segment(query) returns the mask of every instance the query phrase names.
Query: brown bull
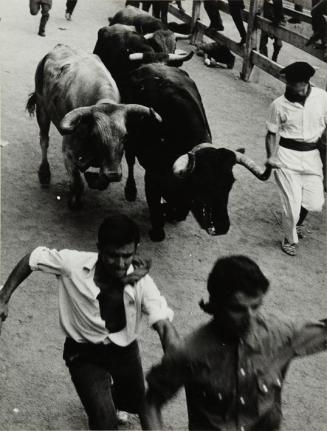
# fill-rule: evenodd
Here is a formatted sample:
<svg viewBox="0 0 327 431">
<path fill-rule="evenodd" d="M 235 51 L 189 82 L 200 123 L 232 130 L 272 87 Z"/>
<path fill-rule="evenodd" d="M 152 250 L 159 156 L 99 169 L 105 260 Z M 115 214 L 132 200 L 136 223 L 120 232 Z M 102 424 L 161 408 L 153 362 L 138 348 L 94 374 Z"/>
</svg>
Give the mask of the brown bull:
<svg viewBox="0 0 327 431">
<path fill-rule="evenodd" d="M 63 147 L 64 161 L 69 178 L 71 195 L 69 203 L 72 208 L 80 207 L 84 185 L 80 173 L 83 172 L 90 187 L 101 190 L 107 188 L 110 182 L 121 180 L 121 159 L 123 155 L 125 141 L 127 134 L 131 134 L 140 123 L 161 122 L 160 117 L 151 109 L 135 104 L 126 105 L 120 104 L 120 95 L 115 81 L 96 55 L 73 49 L 65 45 L 59 44 L 42 59 L 37 68 L 35 76 L 35 92 L 28 98 L 27 109 L 31 115 L 36 111 L 37 120 L 40 130 L 40 144 L 42 152 L 42 161 L 38 171 L 40 183 L 46 187 L 50 182 L 50 170 L 47 156 L 50 122 L 54 124 L 59 132 L 63 135 Z M 86 172 L 91 167 L 97 168 L 98 172 Z"/>
</svg>

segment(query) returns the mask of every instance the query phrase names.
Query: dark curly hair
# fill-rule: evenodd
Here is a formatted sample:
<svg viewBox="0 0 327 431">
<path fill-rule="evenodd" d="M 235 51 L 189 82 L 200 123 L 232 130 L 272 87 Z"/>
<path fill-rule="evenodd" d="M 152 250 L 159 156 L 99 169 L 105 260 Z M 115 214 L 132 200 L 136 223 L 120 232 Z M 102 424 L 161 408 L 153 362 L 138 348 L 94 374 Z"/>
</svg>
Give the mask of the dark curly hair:
<svg viewBox="0 0 327 431">
<path fill-rule="evenodd" d="M 99 228 L 98 233 L 98 245 L 99 249 L 102 249 L 108 245 L 113 245 L 119 247 L 123 246 L 130 243 L 134 243 L 136 247 L 140 241 L 140 234 L 139 229 L 137 225 L 132 219 L 125 215 L 121 214 L 115 214 L 105 218 Z"/>
<path fill-rule="evenodd" d="M 209 314 L 213 314 L 214 310 L 227 304 L 232 297 L 237 292 L 241 292 L 253 297 L 261 293 L 266 293 L 269 286 L 269 282 L 255 262 L 246 256 L 239 255 L 235 255 L 218 259 L 208 277 L 207 288 L 209 295 L 209 300 L 206 304 L 202 299 L 199 304 L 202 310 Z"/>
</svg>

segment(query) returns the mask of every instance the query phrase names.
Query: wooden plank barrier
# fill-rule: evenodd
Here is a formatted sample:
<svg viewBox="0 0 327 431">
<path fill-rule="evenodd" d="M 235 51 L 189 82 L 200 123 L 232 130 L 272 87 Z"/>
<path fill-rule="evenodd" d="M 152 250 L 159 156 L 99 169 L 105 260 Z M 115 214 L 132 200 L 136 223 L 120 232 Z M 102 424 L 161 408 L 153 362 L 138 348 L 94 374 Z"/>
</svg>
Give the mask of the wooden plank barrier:
<svg viewBox="0 0 327 431">
<path fill-rule="evenodd" d="M 241 77 L 244 81 L 249 81 L 254 65 L 282 81 L 284 80 L 279 73 L 282 68 L 279 64 L 273 61 L 259 52 L 259 31 L 263 31 L 269 33 L 269 35 L 279 38 L 283 41 L 323 61 L 324 61 L 324 54 L 323 50 L 314 48 L 313 46 L 306 46 L 308 39 L 299 33 L 289 29 L 282 25 L 278 26 L 274 26 L 271 21 L 261 16 L 262 10 L 263 0 L 250 0 L 250 10 L 244 9 L 242 13 L 243 19 L 248 24 L 247 29 L 246 44 L 241 46 L 236 42 L 223 34 L 207 27 L 200 20 L 202 0 L 193 0 L 192 15 L 191 16 L 171 5 L 169 7 L 169 12 L 181 21 L 191 24 L 192 34 L 191 43 L 194 44 L 202 40 L 204 34 L 211 39 L 226 46 L 233 52 L 243 58 Z M 311 24 L 312 20 L 308 13 L 296 11 L 288 7 L 283 7 L 284 14 L 289 16 L 298 18 L 303 22 Z M 223 0 L 218 0 L 217 5 L 221 11 L 229 14 L 229 6 L 227 2 Z"/>
</svg>

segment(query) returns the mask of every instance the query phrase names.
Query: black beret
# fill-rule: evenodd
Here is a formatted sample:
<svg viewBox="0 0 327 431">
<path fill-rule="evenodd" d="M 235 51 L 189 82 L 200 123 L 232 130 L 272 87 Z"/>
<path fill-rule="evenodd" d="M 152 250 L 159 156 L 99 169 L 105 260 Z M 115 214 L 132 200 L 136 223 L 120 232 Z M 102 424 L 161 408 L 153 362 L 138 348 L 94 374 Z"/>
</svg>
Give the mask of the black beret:
<svg viewBox="0 0 327 431">
<path fill-rule="evenodd" d="M 309 64 L 305 62 L 294 62 L 281 70 L 279 74 L 284 74 L 287 81 L 296 82 L 308 82 L 315 72 L 315 69 Z"/>
</svg>

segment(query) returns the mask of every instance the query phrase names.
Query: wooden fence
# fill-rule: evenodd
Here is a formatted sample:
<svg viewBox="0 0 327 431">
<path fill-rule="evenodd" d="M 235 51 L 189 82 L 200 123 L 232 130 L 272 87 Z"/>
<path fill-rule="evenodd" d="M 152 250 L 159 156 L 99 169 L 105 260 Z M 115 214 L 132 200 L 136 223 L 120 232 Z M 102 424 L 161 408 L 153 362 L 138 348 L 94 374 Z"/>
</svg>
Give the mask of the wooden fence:
<svg viewBox="0 0 327 431">
<path fill-rule="evenodd" d="M 262 12 L 263 0 L 250 0 L 250 10 L 243 9 L 243 19 L 247 24 L 247 33 L 245 45 L 241 46 L 236 42 L 228 37 L 212 29 L 207 28 L 200 20 L 201 6 L 202 0 L 193 0 L 192 11 L 192 16 L 191 16 L 171 5 L 169 7 L 169 12 L 182 21 L 191 24 L 192 32 L 191 44 L 202 40 L 204 35 L 226 46 L 233 52 L 243 58 L 243 63 L 241 75 L 243 80 L 248 81 L 254 66 L 258 67 L 277 78 L 283 80 L 279 73 L 282 68 L 280 65 L 259 52 L 259 30 L 264 31 L 298 48 L 323 61 L 323 50 L 317 49 L 312 46 L 306 46 L 308 39 L 300 34 L 283 26 L 274 26 L 271 21 L 261 16 Z M 310 14 L 305 12 L 300 12 L 288 7 L 284 7 L 284 14 L 288 16 L 298 18 L 303 22 L 311 24 L 312 20 Z M 229 7 L 227 2 L 223 0 L 219 0 L 217 4 L 220 10 L 229 14 Z"/>
</svg>

